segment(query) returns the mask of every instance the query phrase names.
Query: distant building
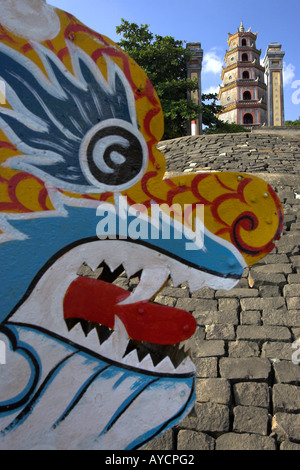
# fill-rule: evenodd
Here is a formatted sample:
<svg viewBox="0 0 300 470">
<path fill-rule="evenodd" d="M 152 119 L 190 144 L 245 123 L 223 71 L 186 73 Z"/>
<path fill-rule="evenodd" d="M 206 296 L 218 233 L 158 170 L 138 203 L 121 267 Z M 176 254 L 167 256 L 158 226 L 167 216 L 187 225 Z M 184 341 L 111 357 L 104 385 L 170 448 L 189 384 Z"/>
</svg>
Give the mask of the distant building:
<svg viewBox="0 0 300 470">
<path fill-rule="evenodd" d="M 271 43 L 267 49 L 264 61 L 265 70 L 267 78 L 267 88 L 268 92 L 267 96 L 268 116 L 268 126 L 284 126 L 284 105 L 283 82 L 283 58 L 285 54 L 281 49 L 281 44 L 275 43 Z"/>
<path fill-rule="evenodd" d="M 226 122 L 239 124 L 249 129 L 255 126 L 268 125 L 284 125 L 283 84 L 282 75 L 284 51 L 282 53 L 280 44 L 269 44 L 263 66 L 260 61 L 261 51 L 256 48 L 257 33 L 252 33 L 250 27 L 246 32 L 242 23 L 236 34 L 230 34 L 228 39 L 229 51 L 226 51 L 225 62 L 221 76 L 222 82 L 219 93 L 220 105 L 224 107 L 224 111 L 218 115 L 219 119 Z M 268 84 L 265 83 L 265 72 L 268 79 Z"/>
<path fill-rule="evenodd" d="M 188 94 L 188 98 L 198 105 L 201 105 L 201 97 L 202 93 L 201 86 L 201 76 L 203 55 L 203 51 L 201 48 L 201 43 L 197 42 L 189 42 L 186 47 L 190 50 L 192 55 L 191 59 L 187 66 L 187 77 L 190 79 L 198 79 L 198 89 Z M 202 116 L 203 115 L 199 114 L 199 118 L 194 121 L 188 123 L 189 128 L 187 134 L 196 135 L 202 134 Z"/>
<path fill-rule="evenodd" d="M 267 87 L 264 80 L 265 69 L 260 62 L 261 51 L 256 48 L 257 33 L 252 33 L 250 29 L 246 32 L 242 23 L 236 34 L 230 34 L 228 39 L 229 51 L 226 51 L 225 60 L 225 64 L 221 77 L 223 82 L 220 88 L 219 96 L 220 104 L 224 107 L 224 111 L 219 115 L 219 119 L 225 121 L 242 125 L 248 127 L 259 126 L 267 123 Z"/>
</svg>

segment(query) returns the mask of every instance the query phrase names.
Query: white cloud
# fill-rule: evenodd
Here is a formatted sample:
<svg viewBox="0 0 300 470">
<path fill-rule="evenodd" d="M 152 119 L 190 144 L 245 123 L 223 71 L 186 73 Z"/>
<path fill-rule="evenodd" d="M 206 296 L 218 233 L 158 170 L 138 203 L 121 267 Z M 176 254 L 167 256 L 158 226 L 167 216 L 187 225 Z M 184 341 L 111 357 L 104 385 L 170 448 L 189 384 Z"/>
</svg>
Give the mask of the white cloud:
<svg viewBox="0 0 300 470">
<path fill-rule="evenodd" d="M 283 82 L 284 86 L 291 84 L 293 80 L 295 77 L 295 66 L 291 64 L 288 64 L 288 66 L 285 62 L 283 65 Z"/>
<path fill-rule="evenodd" d="M 211 73 L 220 75 L 222 71 L 223 61 L 221 57 L 217 55 L 216 51 L 212 49 L 212 50 L 204 54 L 203 61 L 203 73 Z"/>
<path fill-rule="evenodd" d="M 204 95 L 205 94 L 209 94 L 211 93 L 214 94 L 218 94 L 219 92 L 219 88 L 220 90 L 219 86 L 210 86 L 210 87 L 203 90 Z"/>
</svg>

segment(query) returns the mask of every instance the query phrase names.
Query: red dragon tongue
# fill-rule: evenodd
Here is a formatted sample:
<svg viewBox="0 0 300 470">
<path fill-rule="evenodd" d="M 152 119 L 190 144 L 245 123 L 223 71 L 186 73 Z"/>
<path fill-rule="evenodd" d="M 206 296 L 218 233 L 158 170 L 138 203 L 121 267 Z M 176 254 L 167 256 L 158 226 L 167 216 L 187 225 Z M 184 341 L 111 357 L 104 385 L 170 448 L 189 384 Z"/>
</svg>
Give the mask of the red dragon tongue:
<svg viewBox="0 0 300 470">
<path fill-rule="evenodd" d="M 119 317 L 123 323 L 130 338 L 135 340 L 164 345 L 176 344 L 186 340 L 192 336 L 196 329 L 196 322 L 193 316 L 189 313 L 185 311 L 153 303 L 146 301 L 123 305 L 117 305 L 127 298 L 131 293 L 113 284 L 108 283 L 101 280 L 84 277 L 77 277 L 70 285 L 65 295 L 63 306 L 64 308 L 64 319 L 80 319 L 104 325 L 112 329 L 114 328 L 115 316 Z"/>
</svg>

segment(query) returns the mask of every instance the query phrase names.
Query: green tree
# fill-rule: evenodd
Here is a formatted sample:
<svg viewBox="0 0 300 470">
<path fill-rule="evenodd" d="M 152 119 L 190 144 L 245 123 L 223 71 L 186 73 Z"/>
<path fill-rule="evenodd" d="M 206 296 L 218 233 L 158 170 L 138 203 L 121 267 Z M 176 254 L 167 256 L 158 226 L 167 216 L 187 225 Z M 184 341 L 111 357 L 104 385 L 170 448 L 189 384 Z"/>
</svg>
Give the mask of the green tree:
<svg viewBox="0 0 300 470">
<path fill-rule="evenodd" d="M 202 94 L 202 104 L 201 108 L 202 114 L 202 120 L 203 124 L 207 127 L 206 134 L 209 128 L 211 130 L 221 125 L 221 121 L 217 118 L 217 114 L 222 111 L 223 107 L 217 104 L 218 98 L 218 94 L 209 93 L 207 94 Z"/>
<path fill-rule="evenodd" d="M 234 133 L 249 132 L 244 127 L 238 124 L 234 123 L 225 122 L 218 119 L 217 118 L 216 123 L 215 123 L 204 130 L 205 134 L 221 134 L 225 133 L 226 134 L 230 133 Z"/>
<path fill-rule="evenodd" d="M 289 120 L 285 121 L 285 125 L 288 126 L 300 126 L 300 116 L 299 119 L 298 119 L 294 121 Z"/>
<path fill-rule="evenodd" d="M 204 133 L 207 134 L 235 133 L 246 132 L 248 131 L 242 126 L 238 124 L 221 121 L 217 116 L 223 109 L 223 107 L 217 104 L 218 97 L 217 94 L 203 94 L 202 97 L 203 124 L 207 127 L 204 128 Z"/>
<path fill-rule="evenodd" d="M 122 19 L 122 24 L 116 28 L 117 33 L 123 36 L 118 45 L 133 58 L 146 73 L 155 89 L 160 99 L 163 111 L 165 123 L 165 128 L 164 139 L 169 139 L 186 135 L 187 131 L 187 121 L 197 119 L 202 108 L 187 98 L 187 92 L 198 89 L 198 81 L 187 79 L 187 64 L 191 56 L 190 52 L 185 48 L 182 41 L 176 40 L 170 36 L 165 36 L 155 35 L 149 31 L 149 25 L 138 25 Z"/>
</svg>

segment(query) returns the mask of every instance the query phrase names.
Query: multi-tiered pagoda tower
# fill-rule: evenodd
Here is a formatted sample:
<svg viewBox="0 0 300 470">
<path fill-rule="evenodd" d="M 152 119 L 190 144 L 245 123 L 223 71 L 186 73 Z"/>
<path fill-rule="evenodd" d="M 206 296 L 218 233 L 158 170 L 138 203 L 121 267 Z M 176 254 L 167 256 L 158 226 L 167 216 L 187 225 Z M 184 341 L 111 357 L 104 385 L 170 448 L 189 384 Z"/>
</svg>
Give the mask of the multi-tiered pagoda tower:
<svg viewBox="0 0 300 470">
<path fill-rule="evenodd" d="M 221 78 L 223 83 L 220 87 L 219 97 L 220 103 L 224 108 L 223 112 L 219 114 L 219 119 L 226 122 L 239 124 L 248 128 L 267 124 L 267 87 L 264 80 L 265 69 L 260 62 L 261 51 L 256 48 L 257 33 L 252 33 L 250 28 L 246 32 L 242 23 L 236 34 L 230 34 L 228 39 L 229 51 L 226 51 L 225 62 Z"/>
</svg>

